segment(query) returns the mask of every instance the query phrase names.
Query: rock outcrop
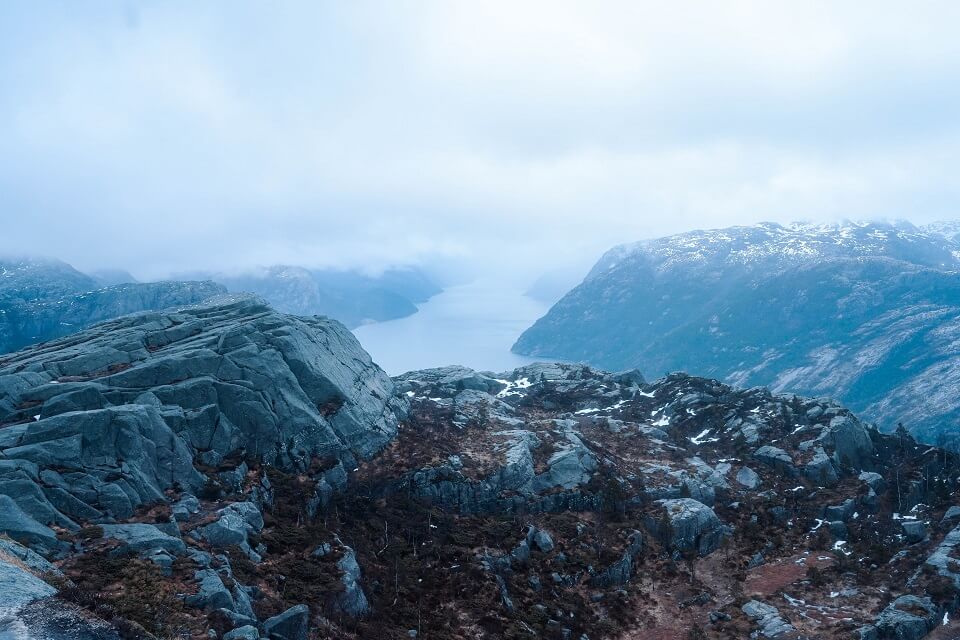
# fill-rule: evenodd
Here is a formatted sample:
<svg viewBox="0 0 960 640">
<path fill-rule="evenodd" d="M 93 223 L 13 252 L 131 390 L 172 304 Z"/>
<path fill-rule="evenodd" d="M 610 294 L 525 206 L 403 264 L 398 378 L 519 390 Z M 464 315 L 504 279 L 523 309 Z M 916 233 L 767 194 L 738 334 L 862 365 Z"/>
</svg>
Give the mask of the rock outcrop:
<svg viewBox="0 0 960 640">
<path fill-rule="evenodd" d="M 30 524 L 14 511 L 4 513 L 5 530 L 33 544 L 51 544 L 45 525 L 76 529 L 80 521 L 103 522 L 130 517 L 139 506 L 162 500 L 169 489 L 195 493 L 217 478 L 205 478 L 193 464 L 222 465 L 227 458 L 255 460 L 291 469 L 304 468 L 314 456 L 328 456 L 352 466 L 379 451 L 393 436 L 405 402 L 392 395 L 392 382 L 373 363 L 342 324 L 320 318 L 300 319 L 276 313 L 255 299 L 240 297 L 169 313 L 147 313 L 119 319 L 64 339 L 33 347 L 0 359 L 0 498 L 12 500 L 36 523 Z"/>
</svg>

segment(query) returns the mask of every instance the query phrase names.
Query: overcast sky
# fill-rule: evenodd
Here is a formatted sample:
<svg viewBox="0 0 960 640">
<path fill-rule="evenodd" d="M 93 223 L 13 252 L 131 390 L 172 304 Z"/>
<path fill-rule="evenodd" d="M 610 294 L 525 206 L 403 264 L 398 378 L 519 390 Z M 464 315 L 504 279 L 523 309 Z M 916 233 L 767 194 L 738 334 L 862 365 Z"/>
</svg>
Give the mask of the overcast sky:
<svg viewBox="0 0 960 640">
<path fill-rule="evenodd" d="M 960 3 L 812 2 L 469 1 L 310 2 L 64 2 L 0 3 L 0 251 L 53 255 L 85 268 L 117 265 L 149 278 L 171 271 L 275 263 L 371 268 L 452 258 L 545 270 L 555 263 L 591 261 L 612 244 L 684 230 L 769 220 L 895 217 L 921 221 L 955 217 L 960 211 L 960 37 Z"/>
</svg>

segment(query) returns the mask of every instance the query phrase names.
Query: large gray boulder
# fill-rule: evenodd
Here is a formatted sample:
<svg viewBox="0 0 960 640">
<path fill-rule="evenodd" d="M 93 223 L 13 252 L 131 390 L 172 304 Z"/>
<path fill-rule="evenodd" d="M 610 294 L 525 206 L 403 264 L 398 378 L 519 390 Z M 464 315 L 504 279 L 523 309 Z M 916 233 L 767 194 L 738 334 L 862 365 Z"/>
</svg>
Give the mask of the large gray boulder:
<svg viewBox="0 0 960 640">
<path fill-rule="evenodd" d="M 707 555 L 719 547 L 728 530 L 711 508 L 691 498 L 657 500 L 662 509 L 660 517 L 646 519 L 645 524 L 649 530 L 670 548 L 679 551 L 695 550 L 699 555 Z"/>
<path fill-rule="evenodd" d="M 290 608 L 282 613 L 266 620 L 263 624 L 264 631 L 271 640 L 306 640 L 309 629 L 309 608 L 302 604 Z"/>
<path fill-rule="evenodd" d="M 167 534 L 154 525 L 145 523 L 130 523 L 128 524 L 106 525 L 101 526 L 104 538 L 115 539 L 121 542 L 123 550 L 146 557 L 160 551 L 175 555 L 182 555 L 186 553 L 186 547 L 182 539 Z"/>
<path fill-rule="evenodd" d="M 201 528 L 200 533 L 201 537 L 215 547 L 228 547 L 232 545 L 238 546 L 255 559 L 260 559 L 249 546 L 249 535 L 260 533 L 264 525 L 262 514 L 255 504 L 249 502 L 231 503 L 218 512 L 219 518 L 212 523 Z"/>
<path fill-rule="evenodd" d="M 759 448 L 754 452 L 753 457 L 763 464 L 789 476 L 794 477 L 797 473 L 792 456 L 783 449 L 770 445 L 766 445 Z"/>
<path fill-rule="evenodd" d="M 822 486 L 832 486 L 839 482 L 839 477 L 831 459 L 821 448 L 815 452 L 813 456 L 804 466 L 803 471 L 803 475 L 812 482 Z"/>
<path fill-rule="evenodd" d="M 829 441 L 833 444 L 833 457 L 835 462 L 840 468 L 849 467 L 856 471 L 869 470 L 873 465 L 874 446 L 867 428 L 857 419 L 851 415 L 837 415 L 831 419 L 827 436 Z"/>
<path fill-rule="evenodd" d="M 736 476 L 737 483 L 748 489 L 756 489 L 760 484 L 760 477 L 755 471 L 748 467 L 741 467 Z"/>
<path fill-rule="evenodd" d="M 370 609 L 369 603 L 360 583 L 361 571 L 354 552 L 351 548 L 346 547 L 346 551 L 337 564 L 342 573 L 341 581 L 343 585 L 343 591 L 339 596 L 337 602 L 339 608 L 349 616 L 356 618 L 366 615 Z"/>
<path fill-rule="evenodd" d="M 929 598 L 922 598 L 911 595 L 906 595 L 898 598 L 885 608 L 878 617 L 874 625 L 881 640 L 889 639 L 902 640 L 921 640 L 939 624 L 939 611 Z"/>
</svg>

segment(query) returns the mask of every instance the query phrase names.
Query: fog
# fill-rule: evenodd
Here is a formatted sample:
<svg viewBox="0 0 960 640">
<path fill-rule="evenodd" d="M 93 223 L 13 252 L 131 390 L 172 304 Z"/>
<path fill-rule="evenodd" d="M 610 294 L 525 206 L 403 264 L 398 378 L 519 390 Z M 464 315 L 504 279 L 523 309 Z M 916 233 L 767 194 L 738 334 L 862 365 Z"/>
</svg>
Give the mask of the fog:
<svg viewBox="0 0 960 640">
<path fill-rule="evenodd" d="M 192 2 L 4 3 L 0 9 L 0 251 L 55 256 L 84 269 L 123 267 L 142 279 L 195 269 L 227 270 L 274 263 L 377 270 L 393 265 L 457 265 L 463 270 L 534 280 L 543 271 L 570 263 L 586 265 L 612 244 L 695 228 L 774 220 L 894 217 L 922 221 L 955 216 L 958 208 L 958 48 L 955 31 L 960 5 L 945 3 L 860 3 L 463 2 L 439 0 L 410 2 Z"/>
</svg>

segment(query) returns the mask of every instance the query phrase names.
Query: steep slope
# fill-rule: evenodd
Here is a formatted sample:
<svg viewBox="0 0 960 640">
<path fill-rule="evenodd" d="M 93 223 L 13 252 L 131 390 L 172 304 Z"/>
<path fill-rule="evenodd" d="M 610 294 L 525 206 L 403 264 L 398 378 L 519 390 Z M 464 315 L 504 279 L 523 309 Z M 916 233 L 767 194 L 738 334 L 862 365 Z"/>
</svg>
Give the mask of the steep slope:
<svg viewBox="0 0 960 640">
<path fill-rule="evenodd" d="M 301 315 L 326 315 L 342 322 L 352 328 L 371 322 L 391 320 L 411 315 L 417 311 L 416 304 L 427 300 L 440 289 L 416 269 L 398 269 L 386 271 L 378 276 L 369 276 L 350 271 L 312 270 L 296 266 L 276 265 L 240 274 L 203 274 L 204 278 L 213 280 L 224 285 L 232 292 L 246 292 L 261 296 L 279 311 Z"/>
<path fill-rule="evenodd" d="M 13 261 L 0 261 L 0 354 L 12 351 L 27 345 L 64 336 L 102 321 L 130 313 L 194 304 L 225 291 L 223 287 L 210 282 L 179 282 L 129 283 L 106 286 L 99 280 L 81 273 L 65 263 L 50 260 L 24 259 Z"/>
<path fill-rule="evenodd" d="M 85 629 L 66 638 L 209 637 L 296 640 L 327 638 L 747 638 L 923 638 L 936 629 L 957 633 L 949 621 L 960 587 L 953 550 L 960 542 L 957 502 L 960 461 L 955 455 L 870 429 L 839 405 L 677 374 L 648 384 L 635 372 L 610 374 L 575 365 L 534 365 L 497 375 L 457 367 L 413 372 L 391 381 L 367 358 L 345 327 L 324 319 L 293 319 L 246 297 L 169 314 L 134 315 L 0 360 L 0 404 L 9 424 L 0 429 L 0 533 L 0 577 L 14 588 L 0 591 L 1 625 Z"/>
<path fill-rule="evenodd" d="M 953 393 L 960 365 L 955 339 L 960 315 L 960 253 L 950 240 L 906 225 L 848 224 L 836 226 L 766 225 L 686 234 L 614 249 L 601 259 L 588 277 L 518 339 L 514 352 L 588 362 L 611 368 L 637 367 L 652 374 L 680 370 L 720 378 L 739 385 L 769 385 L 775 390 L 836 397 L 888 430 L 901 421 L 927 442 L 952 433 L 960 415 L 960 395 Z"/>
</svg>

